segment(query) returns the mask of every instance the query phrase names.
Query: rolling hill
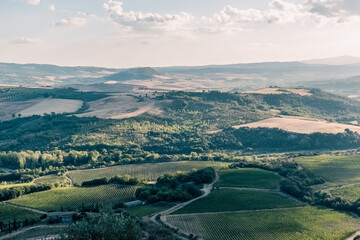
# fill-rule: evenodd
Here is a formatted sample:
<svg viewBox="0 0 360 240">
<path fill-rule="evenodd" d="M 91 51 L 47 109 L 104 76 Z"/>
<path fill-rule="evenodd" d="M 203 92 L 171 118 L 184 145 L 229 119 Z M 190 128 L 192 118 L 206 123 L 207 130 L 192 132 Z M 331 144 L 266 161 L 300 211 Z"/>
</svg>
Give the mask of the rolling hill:
<svg viewBox="0 0 360 240">
<path fill-rule="evenodd" d="M 145 67 L 143 68 L 134 68 L 119 72 L 120 73 L 113 74 L 105 77 L 103 78 L 107 80 L 118 81 L 139 80 L 146 79 L 157 78 L 155 77 L 162 75 L 150 67 Z"/>
</svg>

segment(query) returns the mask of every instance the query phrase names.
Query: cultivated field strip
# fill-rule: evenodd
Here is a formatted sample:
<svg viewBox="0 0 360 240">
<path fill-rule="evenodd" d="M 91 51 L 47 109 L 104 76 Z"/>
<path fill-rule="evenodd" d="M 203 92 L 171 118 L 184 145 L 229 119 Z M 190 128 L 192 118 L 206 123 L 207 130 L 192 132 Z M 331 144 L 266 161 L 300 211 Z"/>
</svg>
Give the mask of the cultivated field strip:
<svg viewBox="0 0 360 240">
<path fill-rule="evenodd" d="M 22 209 L 17 207 L 8 205 L 3 203 L 0 203 L 0 221 L 4 223 L 8 223 L 10 221 L 12 222 L 14 219 L 15 217 L 17 221 L 22 221 L 26 219 L 36 219 L 40 217 L 42 215 L 33 212 L 29 210 Z"/>
<path fill-rule="evenodd" d="M 295 158 L 295 161 L 302 165 L 305 168 L 309 170 L 313 173 L 324 178 L 328 182 L 322 186 L 324 188 L 347 185 L 349 184 L 360 183 L 360 154 L 356 153 L 352 154 L 345 154 L 335 155 L 325 154 L 317 156 L 311 156 L 299 157 Z"/>
<path fill-rule="evenodd" d="M 299 207 L 295 208 L 266 210 L 213 213 L 192 214 L 170 215 L 166 216 L 166 221 L 177 228 L 187 233 L 191 233 L 204 239 L 211 240 L 216 240 L 229 239 L 233 240 L 262 239 L 266 240 L 270 239 L 297 239 L 301 240 L 314 239 L 325 239 L 334 240 L 342 239 L 348 236 L 359 227 L 359 220 L 351 216 L 341 213 L 326 209 L 319 209 L 312 207 Z"/>
<path fill-rule="evenodd" d="M 191 213 L 185 213 L 177 214 L 165 215 L 168 216 L 177 216 L 181 217 L 189 215 L 190 216 L 194 216 L 212 214 L 219 214 L 238 213 L 245 213 L 264 212 L 272 211 L 285 210 L 289 210 L 298 208 L 302 208 L 305 206 L 295 206 L 291 207 L 281 207 L 265 209 L 246 210 L 236 210 L 230 211 L 232 210 L 226 211 L 207 212 Z"/>
<path fill-rule="evenodd" d="M 245 190 L 231 189 L 222 188 L 217 190 L 212 190 L 210 194 L 206 197 L 198 200 L 188 205 L 181 209 L 177 210 L 174 214 L 200 213 L 215 212 L 222 212 L 246 210 L 271 209 L 282 208 L 286 208 L 299 206 L 303 206 L 304 204 L 299 202 L 280 195 L 276 192 L 272 191 Z"/>
<path fill-rule="evenodd" d="M 341 197 L 347 200 L 355 202 L 356 201 L 359 199 L 360 199 L 360 185 L 359 183 L 355 185 L 350 185 L 345 187 L 335 188 L 329 192 L 334 196 L 337 197 Z"/>
<path fill-rule="evenodd" d="M 16 199 L 10 200 L 9 202 L 19 205 L 47 211 L 59 211 L 61 208 L 74 210 L 81 209 L 82 205 L 88 206 L 92 204 L 100 204 L 104 206 L 108 205 L 111 206 L 119 202 L 125 202 L 134 200 L 136 188 L 138 188 L 133 186 L 123 187 L 112 185 L 106 185 L 102 186 L 84 188 L 74 187 L 57 188 L 47 191 L 29 194 Z"/>
</svg>

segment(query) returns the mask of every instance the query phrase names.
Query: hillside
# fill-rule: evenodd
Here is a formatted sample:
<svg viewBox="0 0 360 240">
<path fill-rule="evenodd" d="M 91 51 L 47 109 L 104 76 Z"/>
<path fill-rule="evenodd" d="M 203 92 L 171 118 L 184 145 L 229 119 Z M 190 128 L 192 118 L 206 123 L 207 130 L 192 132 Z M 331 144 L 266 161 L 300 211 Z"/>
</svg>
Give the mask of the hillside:
<svg viewBox="0 0 360 240">
<path fill-rule="evenodd" d="M 227 236 L 234 239 L 271 238 L 287 239 L 301 231 L 301 239 L 320 239 L 327 225 L 336 226 L 326 235 L 326 239 L 340 239 L 353 233 L 358 227 L 358 219 L 338 210 L 359 214 L 358 199 L 358 165 L 358 155 L 342 157 L 338 154 L 343 151 L 350 152 L 360 147 L 360 125 L 360 102 L 348 98 L 309 88 L 270 88 L 244 92 L 228 92 L 212 91 L 190 92 L 178 91 L 162 92 L 139 89 L 128 92 L 83 92 L 70 88 L 47 89 L 5 87 L 0 89 L 0 103 L 10 111 L 20 110 L 21 115 L 10 116 L 8 121 L 0 121 L 0 191 L 2 219 L 13 223 L 2 228 L 10 232 L 12 226 L 25 227 L 40 221 L 40 214 L 59 214 L 52 211 L 69 211 L 72 216 L 80 218 L 88 213 L 92 218 L 105 215 L 96 213 L 113 208 L 116 216 L 137 216 L 140 226 L 148 226 L 139 222 L 141 217 L 177 227 L 173 234 L 183 233 L 192 240 L 194 234 L 203 238 L 217 240 Z M 338 150 L 337 157 L 315 156 L 318 152 Z M 323 192 L 315 190 L 344 183 L 353 184 Z M 203 227 L 213 225 L 216 219 L 222 219 L 215 232 Z M 93 84 L 90 88 L 108 90 L 112 85 Z M 246 229 L 246 234 L 238 235 L 240 229 Z M 40 223 L 53 223 L 51 218 Z M 168 240 L 171 229 L 164 233 Z M 18 213 L 14 219 L 13 212 L 16 208 Z M 141 205 L 131 207 L 134 202 Z M 307 167 L 319 175 L 310 172 Z M 35 219 L 26 220 L 27 216 Z"/>
<path fill-rule="evenodd" d="M 144 67 L 146 68 L 136 68 L 130 69 L 114 74 L 104 77 L 104 79 L 111 81 L 117 81 L 122 82 L 120 81 L 136 80 L 140 80 L 147 79 L 156 78 L 156 76 L 160 76 L 161 74 L 149 67 Z"/>
<path fill-rule="evenodd" d="M 131 96 L 109 96 L 92 93 L 71 92 L 71 98 L 86 101 L 86 107 L 81 108 L 81 112 L 56 115 L 22 117 L 0 123 L 0 150 L 52 150 L 56 149 L 69 150 L 85 150 L 120 149 L 125 152 L 152 152 L 160 154 L 175 154 L 196 152 L 201 153 L 226 149 L 231 150 L 246 151 L 249 147 L 259 152 L 266 148 L 270 151 L 305 150 L 314 149 L 342 149 L 358 147 L 359 135 L 355 133 L 342 131 L 333 132 L 338 134 L 311 132 L 307 134 L 288 132 L 279 129 L 249 128 L 233 129 L 232 126 L 251 123 L 283 115 L 304 117 L 308 117 L 346 124 L 360 122 L 360 103 L 350 99 L 327 93 L 314 89 L 297 89 L 293 92 L 309 92 L 304 96 L 283 89 L 284 94 L 242 93 L 223 93 L 218 91 L 202 92 L 170 92 L 157 95 L 149 93 L 147 97 Z M 80 98 L 81 94 L 86 94 L 87 98 Z M 118 117 L 121 112 L 123 117 Z"/>
</svg>

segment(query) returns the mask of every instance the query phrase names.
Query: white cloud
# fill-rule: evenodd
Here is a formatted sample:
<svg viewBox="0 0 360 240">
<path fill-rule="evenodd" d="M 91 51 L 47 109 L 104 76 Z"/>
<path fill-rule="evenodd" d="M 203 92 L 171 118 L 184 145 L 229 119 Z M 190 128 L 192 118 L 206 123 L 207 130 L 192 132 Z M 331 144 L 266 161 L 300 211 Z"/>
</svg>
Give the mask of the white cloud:
<svg viewBox="0 0 360 240">
<path fill-rule="evenodd" d="M 15 39 L 9 41 L 9 43 L 14 44 L 30 44 L 35 43 L 39 41 L 38 39 L 34 39 L 22 37 Z"/>
<path fill-rule="evenodd" d="M 35 6 L 39 4 L 40 4 L 41 0 L 22 0 L 22 1 L 32 5 L 36 5 Z"/>
<path fill-rule="evenodd" d="M 348 22 L 356 20 L 360 17 L 360 1 L 356 0 L 307 0 L 306 4 L 309 8 L 309 12 L 328 18 L 336 19 L 338 23 Z"/>
<path fill-rule="evenodd" d="M 73 17 L 69 17 L 71 18 L 64 18 L 57 22 L 53 23 L 54 26 L 73 26 L 78 27 L 82 26 L 86 24 L 87 20 L 83 18 Z"/>
<path fill-rule="evenodd" d="M 254 9 L 240 10 L 228 5 L 220 13 L 216 13 L 211 17 L 202 17 L 202 24 L 199 29 L 199 30 L 203 32 L 214 33 L 220 32 L 239 31 L 243 31 L 244 24 L 251 22 L 260 22 L 264 21 L 264 17 L 261 11 Z"/>
<path fill-rule="evenodd" d="M 107 15 L 110 20 L 121 26 L 123 32 L 142 32 L 142 33 L 163 31 L 164 32 L 197 32 L 214 33 L 225 32 L 230 33 L 244 31 L 251 31 L 267 24 L 294 24 L 313 27 L 327 25 L 360 22 L 360 0 L 305 0 L 301 3 L 295 3 L 285 0 L 273 0 L 269 2 L 267 9 L 239 9 L 229 5 L 224 7 L 221 11 L 210 16 L 204 16 L 200 18 L 196 18 L 191 14 L 183 12 L 176 14 L 168 14 L 162 15 L 154 13 L 146 13 L 139 11 L 125 11 L 123 7 L 123 2 L 119 1 L 110 0 L 102 6 L 107 10 Z"/>
<path fill-rule="evenodd" d="M 186 25 L 191 22 L 194 17 L 190 14 L 183 12 L 173 15 L 170 14 L 162 15 L 154 13 L 147 13 L 131 11 L 125 12 L 122 6 L 124 2 L 110 0 L 102 6 L 106 9 L 108 18 L 114 22 L 124 27 L 125 30 L 130 31 L 137 31 L 144 32 L 156 30 L 165 31 L 177 30 L 179 29 L 186 28 Z"/>
<path fill-rule="evenodd" d="M 276 23 L 280 24 L 297 23 L 302 23 L 312 18 L 306 10 L 305 6 L 301 4 L 297 4 L 291 3 L 281 0 L 274 0 L 269 3 L 269 8 L 265 10 L 251 9 L 238 9 L 228 5 L 220 13 L 216 13 L 211 17 L 203 17 L 202 19 L 203 23 L 202 30 L 206 32 L 232 32 L 242 30 L 250 25 L 253 26 L 253 24 L 267 24 Z"/>
<path fill-rule="evenodd" d="M 76 14 L 77 14 L 84 17 L 96 17 L 96 15 L 94 14 L 86 13 L 88 12 L 77 11 Z"/>
<path fill-rule="evenodd" d="M 308 0 L 301 4 L 297 4 L 281 0 L 274 0 L 269 3 L 267 10 L 249 9 L 238 9 L 227 5 L 220 13 L 216 13 L 211 17 L 202 17 L 203 25 L 201 30 L 208 32 L 233 32 L 241 30 L 249 26 L 254 27 L 254 24 L 294 24 L 316 26 L 330 24 L 336 24 L 352 22 L 352 23 L 360 21 L 360 1 L 350 0 Z M 359 9 L 356 11 L 353 9 Z"/>
<path fill-rule="evenodd" d="M 52 11 L 56 11 L 56 7 L 53 5 L 49 5 L 49 10 Z"/>
</svg>

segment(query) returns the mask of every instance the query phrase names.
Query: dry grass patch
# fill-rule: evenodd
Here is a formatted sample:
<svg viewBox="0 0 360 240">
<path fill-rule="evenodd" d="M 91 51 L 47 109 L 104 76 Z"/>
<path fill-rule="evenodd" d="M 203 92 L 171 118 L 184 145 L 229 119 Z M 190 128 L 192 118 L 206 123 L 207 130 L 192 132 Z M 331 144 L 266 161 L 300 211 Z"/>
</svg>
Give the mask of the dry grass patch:
<svg viewBox="0 0 360 240">
<path fill-rule="evenodd" d="M 309 96 L 313 95 L 311 94 L 309 89 L 299 89 L 293 88 L 295 89 L 289 88 L 290 89 L 280 88 L 263 88 L 265 89 L 261 89 L 252 91 L 247 91 L 246 93 L 264 94 L 288 94 L 292 93 L 297 94 L 301 96 Z"/>
<path fill-rule="evenodd" d="M 360 133 L 360 127 L 346 124 L 334 123 L 329 122 L 322 120 L 309 118 L 288 116 L 278 116 L 280 117 L 271 118 L 263 120 L 256 122 L 246 124 L 234 126 L 233 127 L 237 129 L 243 127 L 257 128 L 259 127 L 272 128 L 276 128 L 291 132 L 301 133 L 305 134 L 309 134 L 317 132 L 324 133 L 336 134 L 338 133 L 345 132 L 345 129 L 348 129 L 352 131 Z"/>
<path fill-rule="evenodd" d="M 144 101 L 139 101 L 136 97 L 127 95 L 114 95 L 109 97 L 90 102 L 88 111 L 85 113 L 76 116 L 83 117 L 91 117 L 95 116 L 100 118 L 109 119 L 121 119 L 134 117 L 142 114 L 146 112 L 157 114 L 162 111 L 155 105 L 155 100 L 151 99 L 147 99 Z"/>
<path fill-rule="evenodd" d="M 80 109 L 83 103 L 81 100 L 59 99 L 55 99 L 48 98 L 50 99 L 44 99 L 33 105 L 19 112 L 20 115 L 24 117 L 35 115 L 42 115 L 46 113 L 49 114 L 53 112 L 57 114 L 62 113 L 70 113 L 75 112 L 79 109 Z"/>
</svg>

